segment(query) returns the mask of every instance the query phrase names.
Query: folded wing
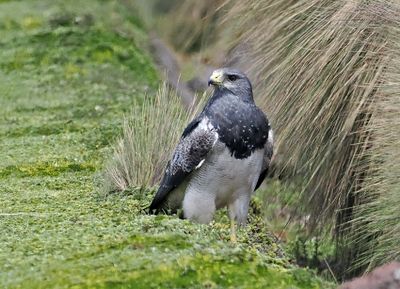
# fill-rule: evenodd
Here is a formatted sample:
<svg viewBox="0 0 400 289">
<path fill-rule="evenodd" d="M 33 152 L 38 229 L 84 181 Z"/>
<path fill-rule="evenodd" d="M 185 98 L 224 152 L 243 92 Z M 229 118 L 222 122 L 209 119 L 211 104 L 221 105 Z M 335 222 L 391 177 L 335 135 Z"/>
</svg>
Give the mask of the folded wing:
<svg viewBox="0 0 400 289">
<path fill-rule="evenodd" d="M 209 152 L 211 151 L 217 140 L 218 135 L 206 116 L 202 118 L 198 118 L 192 121 L 185 130 L 174 152 L 171 160 L 169 161 L 159 188 L 150 206 L 150 212 L 156 213 L 162 209 L 171 192 L 181 184 L 193 171 L 201 166 Z"/>
<path fill-rule="evenodd" d="M 262 170 L 256 185 L 254 191 L 258 189 L 264 180 L 268 173 L 268 172 L 273 154 L 273 133 L 271 128 L 269 126 L 269 129 L 267 141 L 265 145 L 264 153 Z"/>
</svg>

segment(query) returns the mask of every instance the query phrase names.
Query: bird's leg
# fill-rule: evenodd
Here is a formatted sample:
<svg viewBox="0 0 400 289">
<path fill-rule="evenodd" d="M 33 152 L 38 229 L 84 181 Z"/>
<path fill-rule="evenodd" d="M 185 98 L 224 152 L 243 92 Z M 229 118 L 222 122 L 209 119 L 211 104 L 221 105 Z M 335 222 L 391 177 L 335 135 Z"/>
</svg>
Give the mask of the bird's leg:
<svg viewBox="0 0 400 289">
<path fill-rule="evenodd" d="M 236 226 L 235 219 L 233 218 L 230 219 L 231 224 L 231 228 L 230 237 L 232 243 L 237 243 L 236 228 Z"/>
<path fill-rule="evenodd" d="M 250 196 L 250 194 L 244 193 L 239 195 L 241 196 L 238 198 L 232 203 L 228 205 L 229 216 L 231 221 L 231 242 L 236 244 L 237 240 L 237 230 L 236 226 L 244 226 L 246 223 L 248 212 Z"/>
</svg>

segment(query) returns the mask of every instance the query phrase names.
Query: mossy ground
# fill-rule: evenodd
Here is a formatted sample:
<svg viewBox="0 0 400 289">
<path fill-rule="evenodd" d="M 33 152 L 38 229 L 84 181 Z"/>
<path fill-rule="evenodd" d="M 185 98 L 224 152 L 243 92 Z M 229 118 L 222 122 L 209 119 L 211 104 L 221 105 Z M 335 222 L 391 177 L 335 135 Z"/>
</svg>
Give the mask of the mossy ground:
<svg viewBox="0 0 400 289">
<path fill-rule="evenodd" d="M 122 3 L 114 1 L 0 1 L 0 157 L 0 288 L 7 288 L 195 288 L 327 288 L 324 283 L 307 270 L 295 268 L 281 255 L 279 247 L 267 233 L 254 222 L 239 234 L 240 243 L 234 246 L 228 242 L 229 230 L 228 221 L 223 214 L 210 226 L 198 225 L 173 217 L 144 215 L 141 210 L 148 200 L 150 192 L 137 191 L 108 195 L 101 194 L 96 184 L 105 159 L 111 154 L 111 146 L 120 131 L 123 114 L 129 112 L 134 101 L 153 94 L 158 81 L 158 76 L 148 55 L 144 52 L 146 37 L 133 11 L 128 11 Z"/>
</svg>

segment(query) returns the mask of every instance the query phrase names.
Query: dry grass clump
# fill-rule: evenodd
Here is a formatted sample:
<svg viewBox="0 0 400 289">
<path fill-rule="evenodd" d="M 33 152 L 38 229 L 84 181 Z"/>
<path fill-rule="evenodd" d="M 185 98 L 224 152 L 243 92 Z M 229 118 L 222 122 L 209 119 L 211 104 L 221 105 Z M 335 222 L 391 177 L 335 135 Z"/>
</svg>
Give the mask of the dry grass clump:
<svg viewBox="0 0 400 289">
<path fill-rule="evenodd" d="M 369 167 L 362 187 L 357 196 L 359 199 L 363 200 L 363 204 L 355 208 L 355 216 L 351 223 L 353 227 L 351 242 L 360 245 L 360 254 L 357 259 L 356 266 L 368 265 L 368 269 L 392 260 L 400 260 L 400 96 L 400 5 L 391 5 L 387 4 L 376 11 L 387 20 L 384 24 L 386 36 L 385 51 L 385 56 L 388 60 L 385 67 L 385 72 L 382 76 L 376 94 L 376 100 L 372 112 L 371 120 L 367 128 L 371 133 L 371 138 L 369 144 L 372 148 L 366 151 Z"/>
<path fill-rule="evenodd" d="M 106 192 L 119 191 L 123 191 L 131 187 L 149 188 L 158 183 L 163 174 L 164 169 L 173 149 L 177 143 L 185 126 L 194 116 L 197 112 L 200 105 L 196 105 L 190 112 L 181 105 L 180 99 L 164 84 L 160 88 L 154 98 L 148 97 L 140 104 L 138 103 L 134 106 L 131 114 L 125 118 L 121 138 L 117 141 L 112 158 L 105 169 L 104 176 L 104 184 Z"/>
<path fill-rule="evenodd" d="M 398 19 L 400 19 L 399 1 L 327 0 L 295 1 L 280 0 L 236 1 L 231 0 L 235 3 L 228 17 L 232 22 L 239 23 L 238 40 L 235 45 L 246 43 L 246 54 L 241 55 L 241 64 L 249 73 L 255 85 L 257 101 L 269 115 L 277 135 L 276 147 L 280 169 L 291 175 L 304 177 L 304 200 L 308 203 L 314 224 L 326 225 L 336 223 L 337 235 L 356 240 L 357 244 L 350 244 L 352 261 L 363 255 L 362 263 L 373 261 L 376 265 L 394 257 L 391 251 L 400 252 L 399 217 L 400 160 L 399 155 L 399 125 L 400 117 L 398 68 L 400 35 Z M 379 250 L 372 249 L 371 245 L 381 246 Z"/>
</svg>

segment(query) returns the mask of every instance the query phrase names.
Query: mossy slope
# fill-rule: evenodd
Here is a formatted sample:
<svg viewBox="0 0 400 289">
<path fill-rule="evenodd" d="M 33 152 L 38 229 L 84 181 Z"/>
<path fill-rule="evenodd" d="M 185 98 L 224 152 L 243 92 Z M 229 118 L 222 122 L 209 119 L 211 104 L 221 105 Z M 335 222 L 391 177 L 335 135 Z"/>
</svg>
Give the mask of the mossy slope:
<svg viewBox="0 0 400 289">
<path fill-rule="evenodd" d="M 1 140 L 0 153 L 0 288 L 188 288 L 217 288 L 221 287 L 244 288 L 322 288 L 323 283 L 310 272 L 292 267 L 280 253 L 279 247 L 255 225 L 240 233 L 241 245 L 233 246 L 228 241 L 228 226 L 225 216 L 211 226 L 198 225 L 172 217 L 142 215 L 141 210 L 149 197 L 144 191 L 106 196 L 100 194 L 95 184 L 97 176 L 115 138 L 119 134 L 124 112 L 128 112 L 133 102 L 153 93 L 157 83 L 157 75 L 148 55 L 144 52 L 146 38 L 133 12 L 128 13 L 122 3 L 110 1 L 44 1 L 0 1 L 0 136 Z"/>
</svg>

